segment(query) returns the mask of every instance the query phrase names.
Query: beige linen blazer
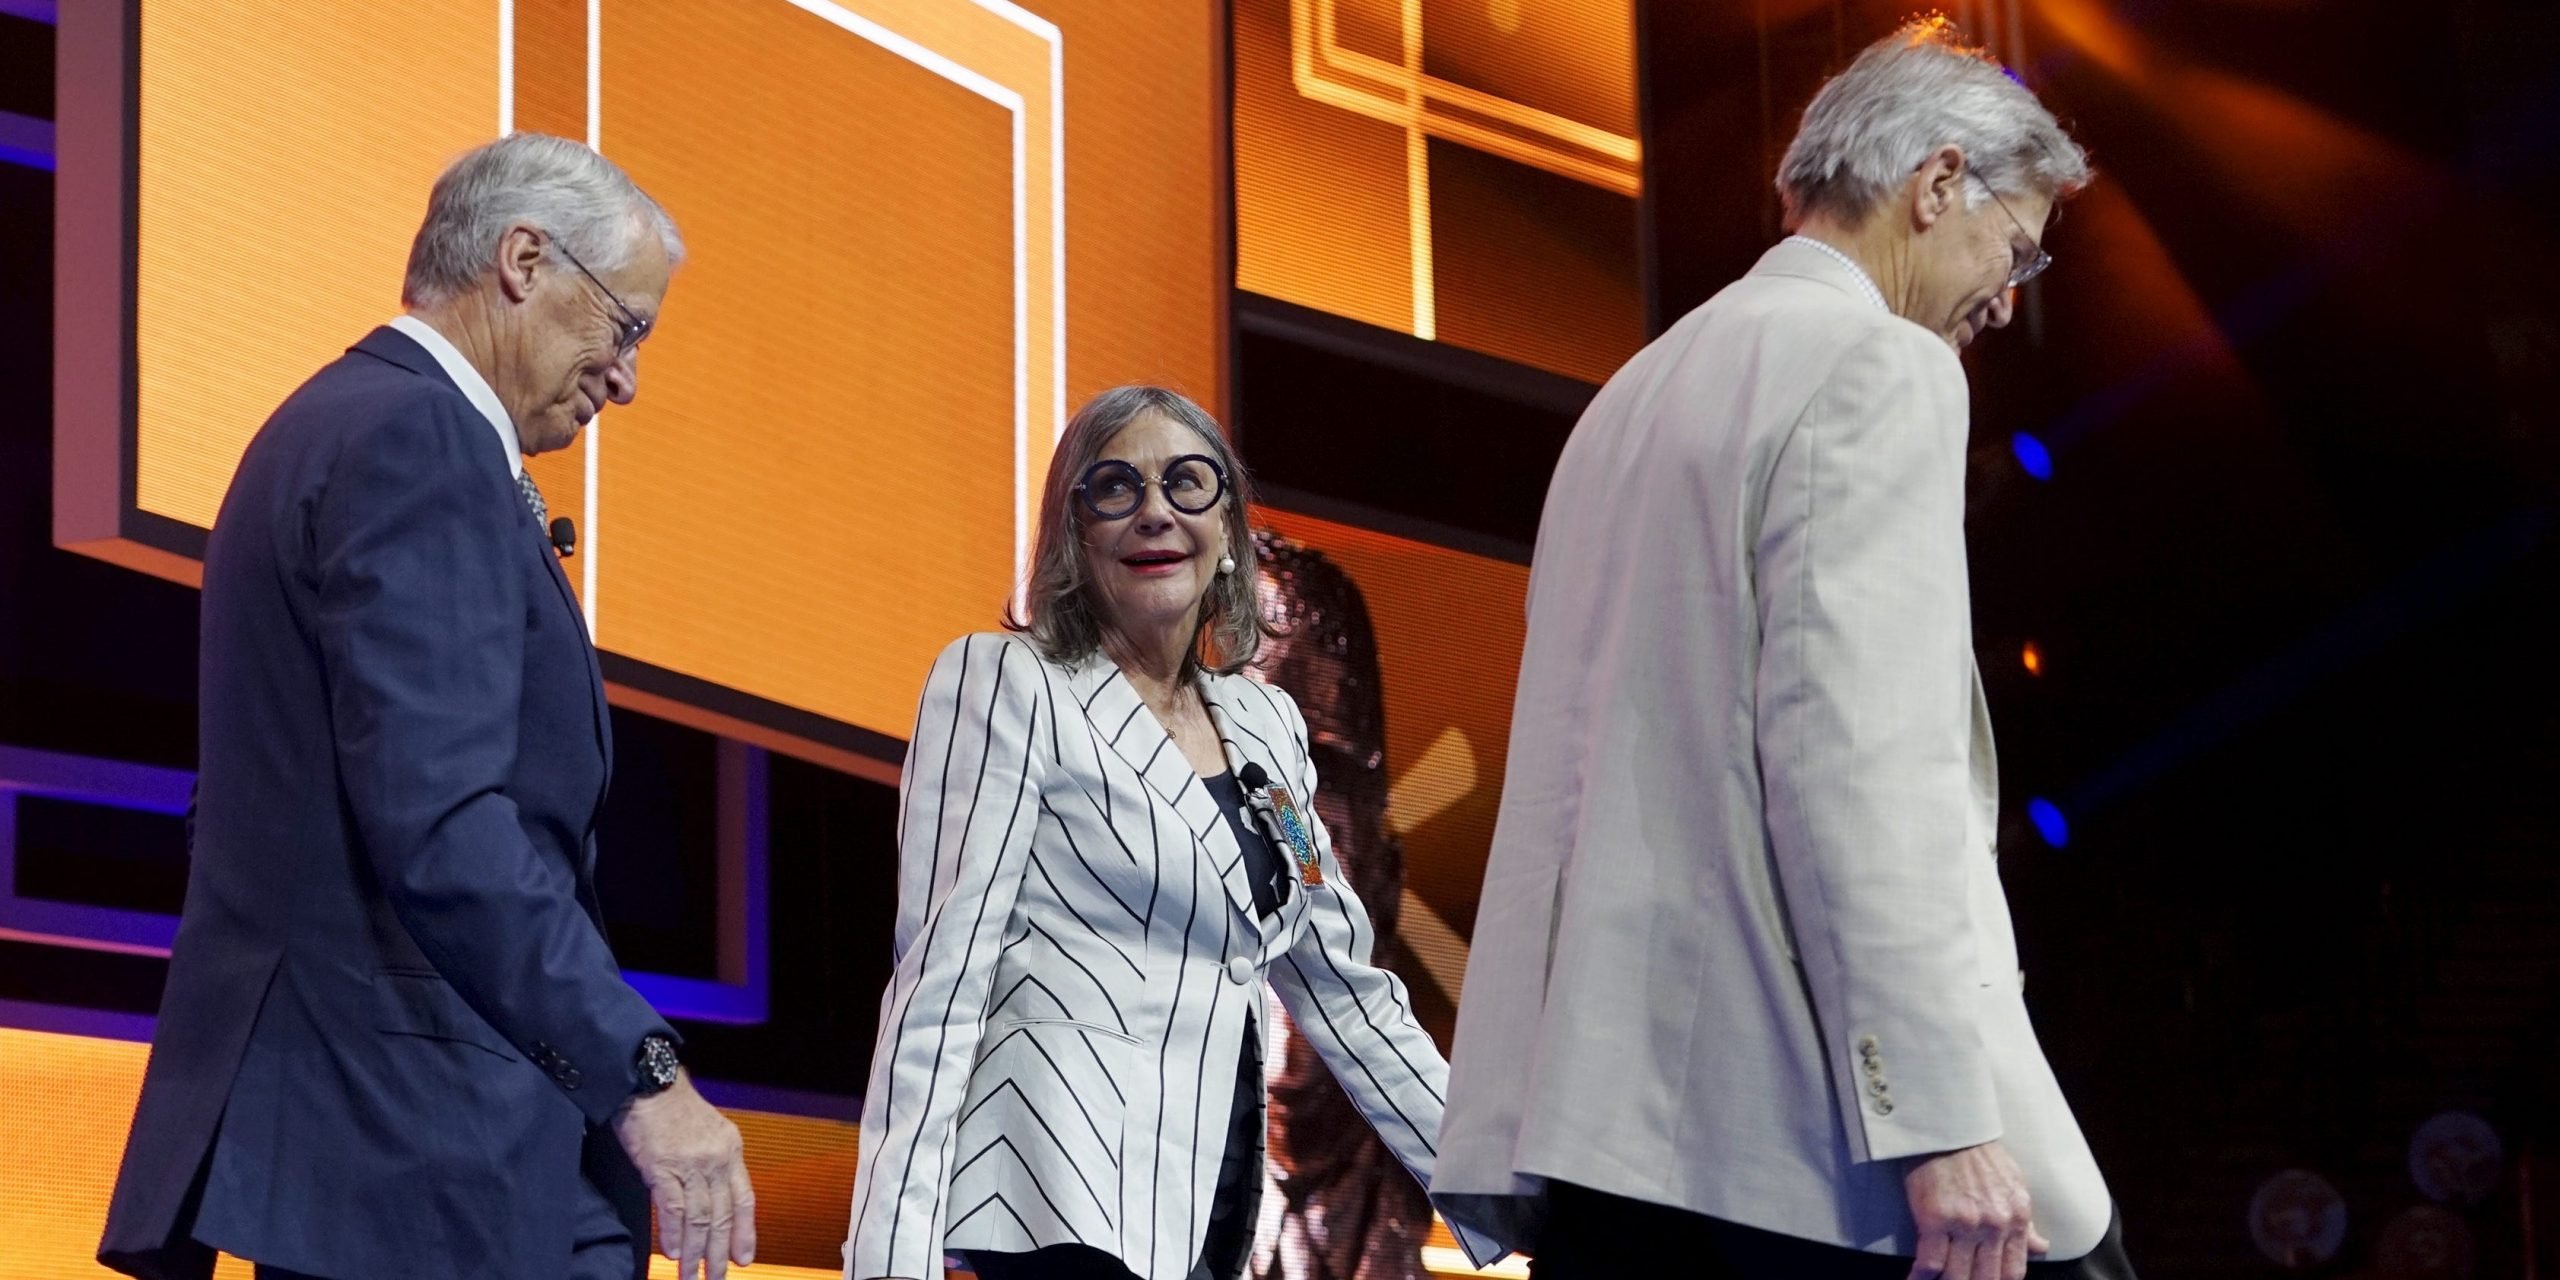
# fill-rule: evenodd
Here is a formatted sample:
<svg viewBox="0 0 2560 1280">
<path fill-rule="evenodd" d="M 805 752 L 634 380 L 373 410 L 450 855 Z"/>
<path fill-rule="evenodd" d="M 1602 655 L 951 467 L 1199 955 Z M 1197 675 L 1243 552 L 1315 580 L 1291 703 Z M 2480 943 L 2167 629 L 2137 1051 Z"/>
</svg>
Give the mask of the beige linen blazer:
<svg viewBox="0 0 2560 1280">
<path fill-rule="evenodd" d="M 1452 1083 L 1434 1189 L 1445 1209 L 1473 1211 L 1514 1239 L 1531 1238 L 1550 1177 L 1808 1239 L 1872 1251 L 1910 1253 L 1916 1242 L 1901 1180 L 1910 1158 L 2000 1139 L 2023 1167 L 2054 1258 L 2085 1255 L 2108 1226 L 2111 1199 L 2031 1029 L 1994 843 L 1997 767 L 1972 652 L 1962 514 L 1967 426 L 1966 375 L 1942 339 L 1877 307 L 1846 262 L 1790 241 L 1647 347 L 1603 388 L 1572 434 L 1552 483 L 1536 548 L 1507 776 L 1457 1024 Z"/>
</svg>

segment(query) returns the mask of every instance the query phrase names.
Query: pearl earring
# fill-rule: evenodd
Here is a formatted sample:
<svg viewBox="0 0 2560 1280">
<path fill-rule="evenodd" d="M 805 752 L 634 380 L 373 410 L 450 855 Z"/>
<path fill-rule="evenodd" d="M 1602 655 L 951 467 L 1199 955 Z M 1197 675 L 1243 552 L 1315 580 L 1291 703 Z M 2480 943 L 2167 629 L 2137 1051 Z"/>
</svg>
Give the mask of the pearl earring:
<svg viewBox="0 0 2560 1280">
<path fill-rule="evenodd" d="M 1217 566 L 1217 571 L 1221 576 L 1235 572 L 1236 564 L 1232 556 L 1222 556 Z"/>
</svg>

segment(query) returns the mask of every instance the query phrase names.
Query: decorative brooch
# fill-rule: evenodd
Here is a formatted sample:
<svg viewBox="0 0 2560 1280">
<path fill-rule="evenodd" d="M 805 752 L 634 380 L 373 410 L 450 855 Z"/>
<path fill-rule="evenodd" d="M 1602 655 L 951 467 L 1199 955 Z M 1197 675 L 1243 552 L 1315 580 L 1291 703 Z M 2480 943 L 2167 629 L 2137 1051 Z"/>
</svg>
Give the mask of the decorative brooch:
<svg viewBox="0 0 2560 1280">
<path fill-rule="evenodd" d="M 1248 762 L 1237 778 L 1252 794 L 1254 807 L 1267 813 L 1297 864 L 1301 885 L 1319 888 L 1325 881 L 1309 823 L 1286 788 L 1270 779 L 1258 764 Z"/>
</svg>

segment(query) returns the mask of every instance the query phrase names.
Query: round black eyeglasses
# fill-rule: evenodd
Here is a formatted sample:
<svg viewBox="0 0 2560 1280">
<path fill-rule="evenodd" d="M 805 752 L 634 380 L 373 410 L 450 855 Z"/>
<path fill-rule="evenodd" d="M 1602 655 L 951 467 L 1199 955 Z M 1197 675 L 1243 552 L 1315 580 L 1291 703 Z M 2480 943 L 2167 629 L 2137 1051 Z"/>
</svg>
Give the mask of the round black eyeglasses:
<svg viewBox="0 0 2560 1280">
<path fill-rule="evenodd" d="M 1171 460 L 1157 479 L 1150 481 L 1133 464 L 1118 460 L 1101 460 L 1088 467 L 1074 490 L 1085 509 L 1099 520 L 1119 520 L 1135 514 L 1143 504 L 1150 483 L 1158 487 L 1174 510 L 1190 515 L 1203 514 L 1217 506 L 1227 491 L 1227 476 L 1215 459 L 1202 455 L 1185 455 Z"/>
</svg>

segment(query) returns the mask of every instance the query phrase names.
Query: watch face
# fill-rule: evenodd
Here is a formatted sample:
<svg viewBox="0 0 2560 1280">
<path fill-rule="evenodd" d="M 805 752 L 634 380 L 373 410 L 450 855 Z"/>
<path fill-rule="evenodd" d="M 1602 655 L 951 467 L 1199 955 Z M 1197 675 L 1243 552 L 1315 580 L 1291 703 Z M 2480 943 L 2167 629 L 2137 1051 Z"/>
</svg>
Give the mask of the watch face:
<svg viewBox="0 0 2560 1280">
<path fill-rule="evenodd" d="M 652 1035 L 644 1039 L 638 1058 L 639 1071 L 645 1086 L 654 1091 L 670 1087 L 676 1082 L 679 1063 L 671 1042 L 664 1037 Z"/>
</svg>

